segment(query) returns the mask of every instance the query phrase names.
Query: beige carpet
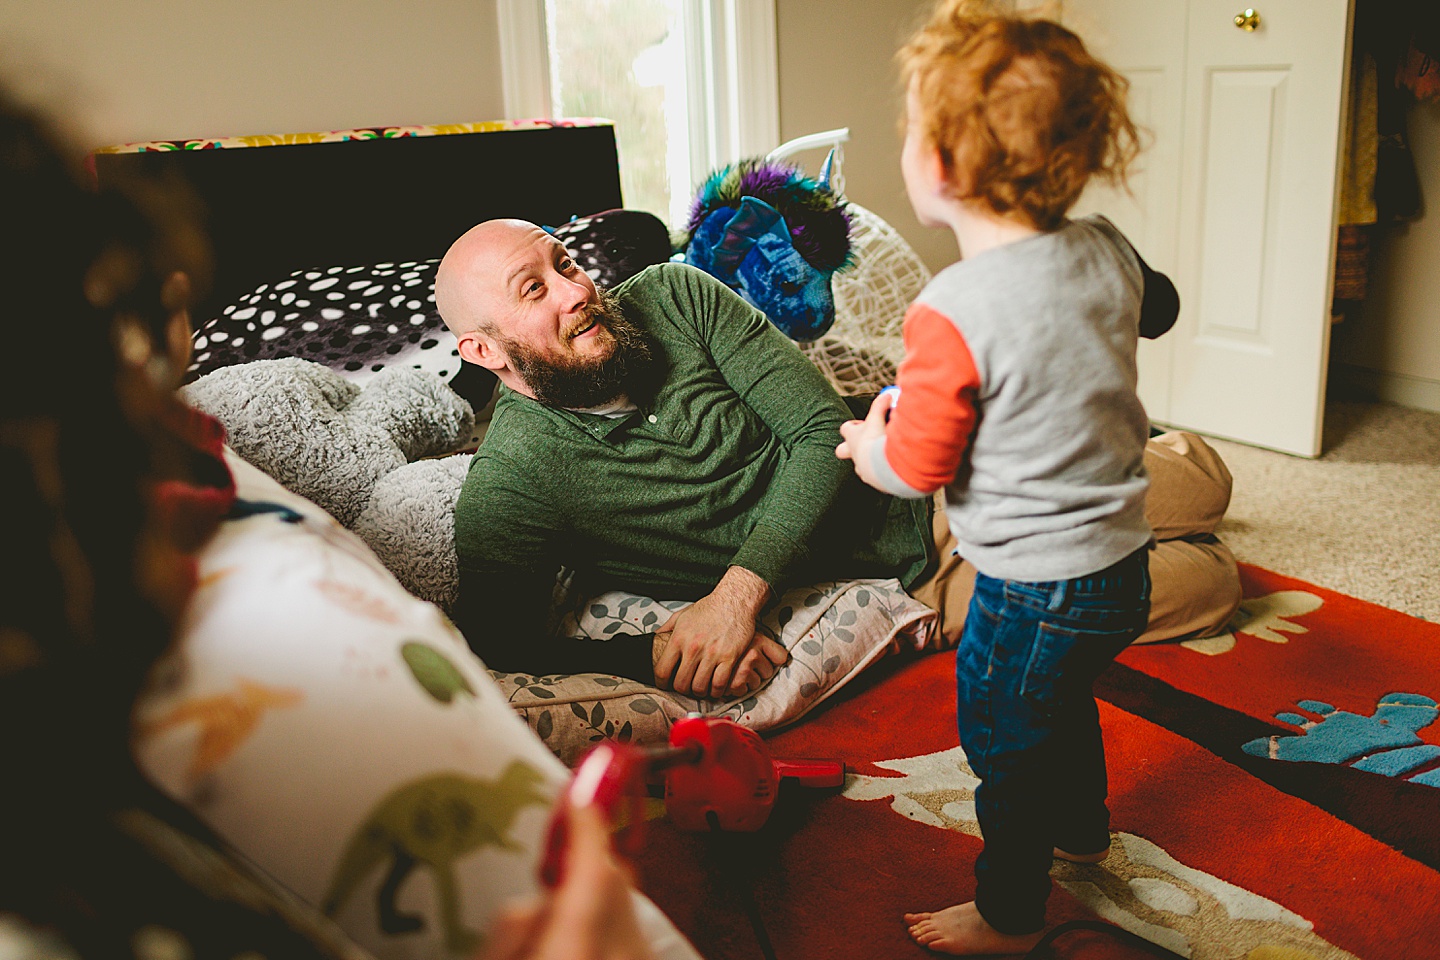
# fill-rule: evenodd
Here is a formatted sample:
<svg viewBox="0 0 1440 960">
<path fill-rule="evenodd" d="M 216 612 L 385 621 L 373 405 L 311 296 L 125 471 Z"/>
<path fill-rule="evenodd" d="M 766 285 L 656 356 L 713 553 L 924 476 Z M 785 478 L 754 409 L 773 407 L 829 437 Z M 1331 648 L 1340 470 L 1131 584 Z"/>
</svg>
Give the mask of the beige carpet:
<svg viewBox="0 0 1440 960">
<path fill-rule="evenodd" d="M 1233 472 L 1234 490 L 1231 506 L 1219 533 L 1240 560 L 1433 621 L 1440 622 L 1440 414 L 1386 404 L 1333 401 L 1327 404 L 1322 457 L 1309 460 L 1220 440 L 1211 440 Z"/>
</svg>

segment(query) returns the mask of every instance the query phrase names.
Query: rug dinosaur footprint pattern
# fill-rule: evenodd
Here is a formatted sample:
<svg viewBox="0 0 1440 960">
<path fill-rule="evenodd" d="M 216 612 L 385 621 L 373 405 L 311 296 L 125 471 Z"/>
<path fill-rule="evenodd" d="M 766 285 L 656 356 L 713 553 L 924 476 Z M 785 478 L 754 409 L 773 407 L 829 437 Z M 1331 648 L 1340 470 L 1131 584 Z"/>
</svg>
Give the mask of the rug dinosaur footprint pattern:
<svg viewBox="0 0 1440 960">
<path fill-rule="evenodd" d="M 1229 632 L 1217 636 L 1184 641 L 1180 645 L 1195 652 L 1211 656 L 1229 653 L 1237 644 L 1236 633 L 1243 633 L 1271 643 L 1284 644 L 1290 639 L 1286 634 L 1305 634 L 1309 628 L 1294 622 L 1291 618 L 1306 615 L 1320 608 L 1324 602 L 1320 597 L 1307 591 L 1279 591 L 1262 596 L 1244 599 L 1231 619 Z"/>
<path fill-rule="evenodd" d="M 1232 960 L 1236 958 L 1284 957 L 1288 960 L 1356 960 L 1355 956 L 1316 935 L 1311 922 L 1271 900 L 1179 862 L 1156 843 L 1124 832 L 1113 834 L 1111 855 L 1100 864 L 1073 864 L 1057 860 L 1052 870 L 1052 879 L 1100 917 L 1191 960 Z M 961 747 L 936 753 L 875 763 L 901 776 L 849 775 L 842 796 L 855 801 L 891 800 L 891 809 L 911 820 L 980 837 L 973 797 L 978 784 Z"/>
<path fill-rule="evenodd" d="M 440 924 L 447 948 L 453 953 L 470 953 L 480 944 L 480 935 L 462 924 L 461 893 L 454 866 L 459 859 L 489 846 L 523 853 L 525 847 L 508 836 L 517 817 L 527 805 L 549 805 L 542 775 L 528 764 L 514 760 L 495 780 L 482 780 L 448 773 L 436 774 L 402 785 L 380 801 L 351 837 L 337 865 L 322 906 L 326 914 L 336 916 L 361 883 L 383 865 L 387 872 L 375 896 L 380 929 L 391 936 L 417 932 L 425 927 L 421 916 L 401 912 L 397 904 L 402 885 L 418 866 L 428 867 L 436 886 Z"/>
<path fill-rule="evenodd" d="M 1300 734 L 1259 738 L 1243 744 L 1245 754 L 1277 760 L 1348 765 L 1357 770 L 1405 779 L 1428 787 L 1440 787 L 1440 747 L 1422 741 L 1415 733 L 1432 723 L 1440 713 L 1436 700 L 1419 694 L 1393 693 L 1381 697 L 1371 717 L 1340 710 L 1328 703 L 1302 699 L 1296 707 L 1320 718 L 1316 719 L 1290 712 L 1278 713 L 1276 719 L 1301 729 Z"/>
</svg>

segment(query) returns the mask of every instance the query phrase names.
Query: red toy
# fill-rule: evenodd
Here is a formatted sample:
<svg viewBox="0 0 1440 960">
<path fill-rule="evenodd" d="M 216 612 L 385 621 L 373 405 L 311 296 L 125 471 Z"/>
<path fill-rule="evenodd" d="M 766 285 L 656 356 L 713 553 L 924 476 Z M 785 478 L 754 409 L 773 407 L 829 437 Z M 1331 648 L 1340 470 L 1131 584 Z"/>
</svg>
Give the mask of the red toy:
<svg viewBox="0 0 1440 960">
<path fill-rule="evenodd" d="M 726 719 L 708 719 L 690 716 L 673 724 L 670 734 L 671 750 L 689 751 L 694 758 L 669 767 L 665 780 L 666 813 L 678 828 L 691 831 L 718 830 L 753 833 L 764 825 L 773 807 L 781 778 L 791 778 L 805 786 L 821 788 L 843 786 L 846 766 L 840 760 L 778 760 L 771 757 L 761 737 L 753 731 Z"/>
<path fill-rule="evenodd" d="M 678 828 L 690 831 L 754 832 L 768 820 L 782 779 L 790 778 L 806 786 L 822 788 L 842 786 L 846 767 L 840 760 L 773 760 L 759 734 L 726 719 L 691 716 L 676 722 L 671 729 L 668 747 L 643 748 L 609 741 L 598 744 L 581 761 L 552 818 L 541 874 L 542 881 L 552 887 L 559 883 L 561 858 L 567 841 L 563 808 L 597 803 L 613 823 L 624 809 L 628 830 L 625 847 L 632 853 L 640 841 L 641 807 L 645 783 L 655 774 L 664 774 L 666 813 Z"/>
</svg>

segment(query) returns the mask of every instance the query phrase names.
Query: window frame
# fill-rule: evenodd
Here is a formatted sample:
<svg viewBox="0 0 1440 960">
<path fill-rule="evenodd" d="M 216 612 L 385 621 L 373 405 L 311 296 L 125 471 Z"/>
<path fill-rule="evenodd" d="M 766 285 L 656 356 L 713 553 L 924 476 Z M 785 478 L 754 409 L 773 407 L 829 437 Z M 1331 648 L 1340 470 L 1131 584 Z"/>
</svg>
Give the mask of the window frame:
<svg viewBox="0 0 1440 960">
<path fill-rule="evenodd" d="M 763 156 L 779 145 L 778 66 L 775 0 L 682 0 L 687 42 L 687 88 L 690 99 L 690 157 L 692 182 L 698 183 L 716 168 L 744 157 Z M 497 0 L 504 110 L 507 119 L 545 118 L 551 116 L 551 76 L 545 0 Z"/>
</svg>

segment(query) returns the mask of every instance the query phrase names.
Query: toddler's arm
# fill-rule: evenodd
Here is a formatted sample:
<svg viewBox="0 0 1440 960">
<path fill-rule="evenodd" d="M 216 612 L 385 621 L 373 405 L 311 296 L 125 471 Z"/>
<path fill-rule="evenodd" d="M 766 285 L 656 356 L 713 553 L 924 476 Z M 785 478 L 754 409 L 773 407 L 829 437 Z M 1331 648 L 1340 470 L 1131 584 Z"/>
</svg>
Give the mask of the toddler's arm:
<svg viewBox="0 0 1440 960">
<path fill-rule="evenodd" d="M 842 441 L 836 448 L 835 453 L 839 459 L 852 461 L 857 476 L 866 484 L 882 492 L 889 492 L 876 470 L 873 452 L 877 447 L 883 450 L 890 411 L 898 394 L 897 388 L 891 387 L 884 390 L 874 399 L 864 420 L 850 420 L 840 426 Z"/>
<path fill-rule="evenodd" d="M 872 487 L 896 496 L 914 498 L 928 496 L 952 480 L 964 458 L 975 424 L 980 378 L 970 351 L 961 333 L 947 317 L 925 304 L 911 305 L 904 327 L 906 354 L 896 378 L 901 392 L 877 399 L 865 421 L 851 421 L 840 429 L 846 442 L 837 449 L 837 455 L 855 461 L 857 474 Z"/>
</svg>

